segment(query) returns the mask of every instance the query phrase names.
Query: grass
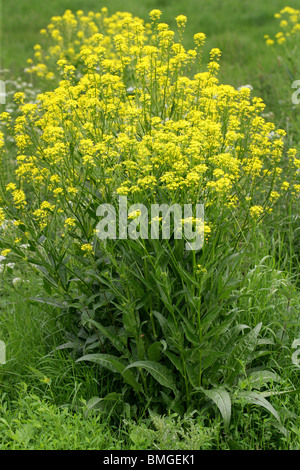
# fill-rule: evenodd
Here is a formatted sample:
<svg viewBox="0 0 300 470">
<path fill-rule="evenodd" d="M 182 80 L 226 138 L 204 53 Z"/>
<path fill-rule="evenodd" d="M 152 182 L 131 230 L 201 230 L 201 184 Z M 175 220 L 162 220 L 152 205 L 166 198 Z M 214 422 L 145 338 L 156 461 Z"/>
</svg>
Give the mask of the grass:
<svg viewBox="0 0 300 470">
<path fill-rule="evenodd" d="M 102 423 L 99 416 L 87 419 L 79 413 L 75 414 L 66 408 L 56 406 L 48 402 L 32 392 L 28 392 L 26 384 L 24 383 L 17 400 L 13 402 L 7 401 L 4 394 L 0 400 L 0 432 L 2 437 L 0 443 L 0 450 L 79 450 L 99 450 L 120 449 L 120 441 L 111 435 L 107 426 Z"/>
<path fill-rule="evenodd" d="M 122 407 L 117 400 L 92 407 L 94 398 L 114 392 L 113 379 L 109 389 L 103 390 L 103 374 L 97 366 L 88 368 L 76 362 L 71 349 L 57 348 L 73 338 L 63 330 L 58 311 L 35 306 L 24 301 L 39 291 L 40 287 L 34 274 L 14 272 L 4 274 L 0 290 L 0 340 L 6 341 L 7 363 L 0 366 L 0 449 L 139 449 L 251 449 L 300 450 L 299 387 L 299 367 L 292 363 L 293 340 L 299 337 L 299 307 L 300 303 L 299 282 L 299 217 L 295 214 L 292 223 L 283 218 L 269 231 L 262 231 L 258 239 L 253 241 L 259 248 L 251 270 L 245 273 L 243 285 L 243 301 L 239 305 L 240 311 L 238 321 L 253 327 L 262 320 L 267 341 L 264 350 L 266 365 L 281 378 L 269 384 L 270 402 L 278 412 L 288 434 L 283 434 L 276 420 L 266 409 L 236 401 L 230 426 L 225 432 L 220 415 L 216 410 L 208 409 L 206 414 L 181 417 L 175 415 L 164 417 L 146 414 L 137 418 L 129 407 Z M 152 8 L 163 9 L 163 20 L 173 26 L 177 14 L 185 14 L 188 18 L 186 46 L 192 45 L 192 34 L 202 30 L 207 36 L 207 51 L 212 47 L 219 47 L 223 52 L 221 81 L 237 86 L 248 83 L 254 85 L 254 93 L 262 97 L 279 122 L 288 129 L 289 105 L 285 105 L 283 113 L 278 100 L 286 99 L 289 83 L 262 39 L 265 34 L 275 35 L 277 28 L 273 14 L 286 5 L 286 0 L 253 1 L 187 0 L 183 2 L 161 0 L 140 2 L 132 0 L 126 3 L 116 0 L 102 1 L 100 6 L 108 6 L 111 12 L 125 9 L 145 19 Z M 45 26 L 53 15 L 59 15 L 69 8 L 75 11 L 84 8 L 79 0 L 48 0 L 43 6 L 36 0 L 19 0 L 17 10 L 13 2 L 2 2 L 2 37 L 1 68 L 9 69 L 10 78 L 22 77 L 27 58 L 31 56 L 33 45 L 39 42 L 39 30 Z M 85 0 L 84 11 L 99 9 L 99 0 Z M 15 290 L 12 286 L 12 281 L 17 275 L 26 281 Z M 242 390 L 250 386 L 247 380 L 243 377 L 239 384 Z M 299 147 L 297 131 L 289 139 Z M 299 2 L 289 1 L 290 6 L 297 7 Z"/>
</svg>

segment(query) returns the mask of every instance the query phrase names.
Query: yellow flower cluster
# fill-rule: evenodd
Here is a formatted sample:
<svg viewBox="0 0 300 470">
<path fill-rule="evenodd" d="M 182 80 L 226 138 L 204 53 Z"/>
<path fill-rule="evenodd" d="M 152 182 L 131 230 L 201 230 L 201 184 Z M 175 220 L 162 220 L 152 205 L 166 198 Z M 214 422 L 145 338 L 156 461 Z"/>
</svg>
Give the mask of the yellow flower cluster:
<svg viewBox="0 0 300 470">
<path fill-rule="evenodd" d="M 273 16 L 278 20 L 281 30 L 276 33 L 275 38 L 271 39 L 269 35 L 265 35 L 266 44 L 269 46 L 273 46 L 276 43 L 280 45 L 290 41 L 295 41 L 295 36 L 299 36 L 300 32 L 300 10 L 295 9 L 291 7 L 285 7 Z"/>
<path fill-rule="evenodd" d="M 91 244 L 84 244 L 81 246 L 81 250 L 84 252 L 84 256 L 88 256 L 93 254 L 93 248 Z"/>
<path fill-rule="evenodd" d="M 251 216 L 255 218 L 259 218 L 263 213 L 264 211 L 263 207 L 257 205 L 250 207 L 250 212 Z"/>
<path fill-rule="evenodd" d="M 201 32 L 194 36 L 195 48 L 187 51 L 167 24 L 159 22 L 160 10 L 152 10 L 149 25 L 127 13 L 117 13 L 109 17 L 105 8 L 100 13 L 84 15 L 80 10 L 75 15 L 68 11 L 61 17 L 55 17 L 43 33 L 56 43 L 46 52 L 36 46 L 36 58 L 39 62 L 31 68 L 36 71 L 44 65 L 47 76 L 51 57 L 56 63 L 62 77 L 55 90 L 39 94 L 36 104 L 26 103 L 24 95 L 19 93 L 15 98 L 19 103 L 20 115 L 14 124 L 15 139 L 18 149 L 16 176 L 19 186 L 8 184 L 6 194 L 13 196 L 6 205 L 13 204 L 23 224 L 37 223 L 40 230 L 45 230 L 53 217 L 60 221 L 60 230 L 69 237 L 75 225 L 75 215 L 82 218 L 77 227 L 84 226 L 87 214 L 94 210 L 96 202 L 111 201 L 119 195 L 127 195 L 133 202 L 204 203 L 206 208 L 211 208 L 212 226 L 217 225 L 219 214 L 223 209 L 235 211 L 235 216 L 259 216 L 269 211 L 281 194 L 289 191 L 297 196 L 297 185 L 287 181 L 286 173 L 281 175 L 284 149 L 284 133 L 262 117 L 265 104 L 258 98 L 251 99 L 249 87 L 238 89 L 218 82 L 217 74 L 221 52 L 216 48 L 212 49 L 206 71 L 200 69 L 201 51 L 206 36 Z M 291 174 L 297 167 L 296 150 L 289 150 Z M 92 224 L 84 229 L 84 239 L 90 242 L 95 233 Z M 181 15 L 176 18 L 179 37 L 187 19 Z M 35 197 L 26 205 L 25 188 L 30 187 Z M 85 254 L 92 254 L 93 248 L 88 242 L 81 247 Z M 191 71 L 199 69 L 193 76 Z M 211 231 L 207 224 L 206 233 Z"/>
<path fill-rule="evenodd" d="M 5 219 L 5 214 L 3 210 L 3 209 L 0 208 L 0 225 L 4 223 Z"/>
<path fill-rule="evenodd" d="M 80 64 L 92 68 L 99 65 L 99 59 L 105 54 L 105 67 L 111 71 L 120 66 L 116 56 L 116 50 L 120 52 L 125 46 L 124 37 L 131 42 L 132 53 L 137 46 L 134 42 L 135 34 L 139 32 L 139 44 L 143 44 L 145 37 L 145 31 L 150 32 L 149 24 L 144 28 L 142 20 L 126 12 L 117 12 L 109 17 L 107 8 L 103 7 L 99 13 L 90 12 L 86 15 L 80 10 L 74 14 L 69 9 L 61 16 L 54 16 L 48 26 L 40 31 L 46 46 L 36 44 L 34 48 L 34 57 L 28 60 L 27 72 L 49 80 L 55 79 L 57 75 L 55 66 L 59 63 L 62 75 L 65 76 L 80 72 Z M 153 10 L 151 19 L 155 20 L 159 18 L 158 14 L 159 10 Z M 125 65 L 125 57 L 122 65 Z"/>
</svg>

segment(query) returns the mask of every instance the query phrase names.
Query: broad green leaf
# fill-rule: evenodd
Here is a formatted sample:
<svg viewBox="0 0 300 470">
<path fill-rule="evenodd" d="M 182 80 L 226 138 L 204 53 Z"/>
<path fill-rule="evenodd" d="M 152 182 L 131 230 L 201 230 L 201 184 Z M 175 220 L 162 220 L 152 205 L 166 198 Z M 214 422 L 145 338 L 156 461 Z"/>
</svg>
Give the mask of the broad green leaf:
<svg viewBox="0 0 300 470">
<path fill-rule="evenodd" d="M 199 386 L 199 375 L 200 377 L 199 361 L 197 365 L 197 363 L 190 364 L 186 364 L 186 369 L 188 376 L 190 382 L 193 387 L 196 388 Z"/>
<path fill-rule="evenodd" d="M 96 363 L 102 366 L 107 368 L 113 372 L 118 372 L 122 373 L 125 367 L 123 363 L 119 361 L 119 359 L 113 355 L 103 354 L 97 353 L 99 354 L 91 354 L 85 355 L 78 359 L 77 360 L 76 362 L 87 361 Z"/>
<path fill-rule="evenodd" d="M 57 308 L 64 309 L 69 306 L 68 305 L 66 302 L 61 303 L 55 299 L 51 298 L 28 298 L 29 301 L 34 304 L 40 304 L 38 303 L 49 305 Z"/>
<path fill-rule="evenodd" d="M 96 396 L 91 398 L 86 404 L 86 409 L 84 413 L 85 417 L 87 417 L 90 411 L 94 408 L 95 408 L 99 411 L 105 411 L 116 402 L 124 400 L 123 399 L 123 397 L 121 393 L 112 392 L 102 398 Z"/>
<path fill-rule="evenodd" d="M 182 327 L 184 331 L 186 337 L 188 341 L 189 341 L 194 345 L 198 346 L 200 342 L 199 337 L 194 334 L 194 333 L 188 325 L 183 322 L 181 322 Z"/>
<path fill-rule="evenodd" d="M 155 362 L 159 362 L 161 355 L 162 344 L 159 342 L 155 342 L 151 344 L 148 349 L 148 356 L 149 360 Z"/>
<path fill-rule="evenodd" d="M 248 377 L 249 381 L 250 381 L 253 388 L 255 388 L 259 389 L 264 385 L 269 382 L 276 381 L 280 380 L 280 377 L 276 374 L 270 371 L 266 370 L 260 370 L 262 371 L 258 371 L 251 373 Z"/>
<path fill-rule="evenodd" d="M 120 373 L 125 381 L 132 386 L 135 391 L 139 392 L 142 390 L 142 386 L 137 381 L 134 376 L 131 372 L 127 370 L 126 366 L 116 357 L 112 355 L 104 354 L 88 354 L 78 359 L 76 362 L 84 361 L 93 362 L 98 364 L 114 372 Z"/>
<path fill-rule="evenodd" d="M 231 399 L 229 393 L 223 388 L 221 387 L 217 387 L 219 388 L 209 389 L 211 390 L 206 390 L 202 388 L 200 390 L 210 399 L 216 404 L 222 416 L 224 421 L 225 427 L 228 427 L 230 423 L 231 415 Z"/>
<path fill-rule="evenodd" d="M 214 364 L 214 362 L 226 355 L 226 354 L 221 351 L 205 350 L 201 351 L 201 353 L 202 357 L 201 360 L 201 368 L 202 372 L 210 367 Z"/>
<path fill-rule="evenodd" d="M 165 366 L 155 362 L 151 361 L 137 361 L 127 366 L 124 372 L 131 368 L 135 367 L 144 369 L 148 371 L 161 385 L 169 388 L 175 391 L 176 387 L 176 380 L 174 376 L 170 370 Z"/>
<path fill-rule="evenodd" d="M 174 315 L 174 308 L 171 302 L 171 300 L 167 294 L 168 293 L 169 295 L 169 292 L 166 293 L 166 288 L 159 280 L 155 278 L 156 286 L 159 292 L 161 300 L 164 304 L 168 311 L 173 315 Z"/>
<path fill-rule="evenodd" d="M 177 356 L 169 351 L 167 349 L 165 352 L 164 350 L 164 355 L 170 359 L 170 360 L 176 368 L 181 374 L 183 376 L 184 376 L 184 372 L 181 360 L 179 356 Z"/>
<path fill-rule="evenodd" d="M 114 392 L 110 393 L 104 397 L 99 397 L 95 396 L 90 399 L 86 404 L 86 409 L 85 416 L 87 415 L 90 410 L 96 407 L 99 408 L 99 404 L 105 402 L 113 401 L 117 401 L 122 399 L 122 394 L 120 393 L 119 393 Z"/>
<path fill-rule="evenodd" d="M 277 412 L 271 404 L 259 393 L 249 391 L 240 391 L 238 395 L 238 398 L 242 398 L 245 402 L 264 407 L 267 410 L 274 416 L 279 423 L 281 423 L 280 417 L 279 416 Z"/>
<path fill-rule="evenodd" d="M 216 338 L 220 337 L 222 335 L 227 333 L 230 326 L 233 322 L 235 318 L 235 313 L 229 314 L 227 320 L 222 321 L 220 325 L 214 325 L 213 329 L 212 327 L 211 327 L 214 321 L 219 315 L 219 313 L 223 309 L 219 306 L 213 309 L 212 309 L 206 314 L 204 316 L 202 323 L 202 334 L 206 341 L 211 337 Z"/>
<path fill-rule="evenodd" d="M 87 322 L 92 324 L 102 335 L 106 337 L 119 352 L 123 354 L 127 357 L 129 357 L 129 353 L 127 349 L 124 344 L 119 337 L 111 332 L 110 330 L 99 323 L 92 319 L 88 319 Z"/>
<path fill-rule="evenodd" d="M 241 444 L 230 437 L 226 441 L 231 451 L 232 450 L 244 450 L 244 449 Z"/>
<path fill-rule="evenodd" d="M 6 346 L 4 342 L 0 340 L 0 364 L 5 364 L 6 362 Z"/>
<path fill-rule="evenodd" d="M 123 324 L 126 331 L 129 336 L 134 337 L 136 333 L 139 329 L 139 324 L 136 317 L 135 316 L 131 311 L 124 309 L 122 309 L 123 313 L 122 320 L 123 318 Z"/>
<path fill-rule="evenodd" d="M 198 284 L 196 279 L 183 267 L 181 263 L 178 262 L 178 261 L 172 252 L 172 251 L 169 252 L 170 260 L 171 260 L 174 267 L 178 273 L 180 277 L 181 278 L 186 280 L 190 285 L 194 285 L 198 288 Z"/>
<path fill-rule="evenodd" d="M 153 314 L 157 319 L 163 332 L 164 336 L 168 336 L 169 333 L 171 333 L 171 327 L 169 322 L 168 324 L 168 321 L 161 313 L 154 310 L 152 312 Z"/>
<path fill-rule="evenodd" d="M 178 347 L 178 343 L 180 340 L 183 334 L 182 328 L 179 328 L 177 324 L 176 325 L 171 315 L 167 318 L 161 314 L 161 313 L 154 310 L 152 312 L 153 314 L 157 319 L 161 328 L 164 337 L 169 347 L 173 344 L 177 347 Z"/>
<path fill-rule="evenodd" d="M 51 295 L 52 294 L 52 290 L 53 284 L 51 284 L 44 276 L 43 281 L 43 285 L 45 290 L 48 295 Z"/>
<path fill-rule="evenodd" d="M 239 373 L 242 367 L 247 364 L 250 355 L 255 349 L 257 342 L 258 336 L 262 326 L 262 323 L 259 323 L 255 328 L 238 340 L 230 353 L 226 362 L 226 365 L 230 371 L 225 380 L 230 384 L 232 384 L 234 380 Z"/>
<path fill-rule="evenodd" d="M 76 341 L 72 342 L 68 342 L 61 345 L 55 348 L 55 350 L 72 349 L 80 349 L 82 347 L 79 341 L 75 342 Z"/>
<path fill-rule="evenodd" d="M 122 393 L 114 392 L 110 392 L 112 393 L 108 393 L 105 397 L 102 398 L 103 401 L 116 401 L 120 399 L 123 399 L 123 397 Z"/>
<path fill-rule="evenodd" d="M 86 404 L 86 407 L 88 412 L 95 407 L 96 407 L 99 402 L 101 402 L 102 398 L 98 397 L 92 397 L 91 400 L 90 398 Z"/>
<path fill-rule="evenodd" d="M 294 390 L 276 391 L 261 392 L 260 395 L 264 397 L 275 396 L 283 395 L 287 395 L 300 394 L 300 389 L 296 389 Z"/>
</svg>

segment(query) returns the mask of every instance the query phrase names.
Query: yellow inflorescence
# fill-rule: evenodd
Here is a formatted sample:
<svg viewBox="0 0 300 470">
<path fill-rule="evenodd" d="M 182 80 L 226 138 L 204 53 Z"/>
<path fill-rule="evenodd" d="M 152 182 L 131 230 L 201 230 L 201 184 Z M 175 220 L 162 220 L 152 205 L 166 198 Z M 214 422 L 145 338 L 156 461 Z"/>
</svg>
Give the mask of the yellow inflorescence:
<svg viewBox="0 0 300 470">
<path fill-rule="evenodd" d="M 300 10 L 295 9 L 291 7 L 286 7 L 279 11 L 281 12 L 275 14 L 274 16 L 279 22 L 279 27 L 282 29 L 276 33 L 275 38 L 270 38 L 269 35 L 265 35 L 266 44 L 269 46 L 273 46 L 276 43 L 280 45 L 290 41 L 294 41 L 296 36 L 298 36 L 300 32 Z"/>
<path fill-rule="evenodd" d="M 211 52 L 206 71 L 200 70 L 201 50 L 206 37 L 202 32 L 194 35 L 195 49 L 186 51 L 178 37 L 186 22 L 186 17 L 180 14 L 176 19 L 180 32 L 174 33 L 166 23 L 159 23 L 161 11 L 153 10 L 150 14 L 151 26 L 127 13 L 117 13 L 109 17 L 105 8 L 99 13 L 85 15 L 79 10 L 75 15 L 68 11 L 62 17 L 54 17 L 44 33 L 53 43 L 46 52 L 40 47 L 35 48 L 37 61 L 30 70 L 46 77 L 50 73 L 51 59 L 56 62 L 61 78 L 55 90 L 40 94 L 35 104 L 25 104 L 24 94 L 20 93 L 14 96 L 19 105 L 20 115 L 14 124 L 15 139 L 18 149 L 16 177 L 17 183 L 7 184 L 6 191 L 24 223 L 27 216 L 43 230 L 54 217 L 61 218 L 61 230 L 70 233 L 75 226 L 74 211 L 81 203 L 87 211 L 92 199 L 125 195 L 134 200 L 153 202 L 166 200 L 181 203 L 202 202 L 208 207 L 215 207 L 215 224 L 218 212 L 224 208 L 257 218 L 266 213 L 281 195 L 290 189 L 292 194 L 297 194 L 297 187 L 286 181 L 286 175 L 281 173 L 284 143 L 284 133 L 261 116 L 265 104 L 258 98 L 251 99 L 249 87 L 238 89 L 218 82 L 217 74 L 221 52 L 215 47 Z M 299 163 L 294 150 L 290 150 L 289 157 L 292 174 Z M 30 185 L 36 197 L 27 205 L 24 187 Z M 93 252 L 92 244 L 81 245 L 81 250 L 87 255 Z M 92 237 L 93 229 L 84 235 Z M 189 71 L 200 69 L 193 76 Z M 211 230 L 207 224 L 206 233 Z M 3 208 L 0 217 L 4 218 Z"/>
</svg>

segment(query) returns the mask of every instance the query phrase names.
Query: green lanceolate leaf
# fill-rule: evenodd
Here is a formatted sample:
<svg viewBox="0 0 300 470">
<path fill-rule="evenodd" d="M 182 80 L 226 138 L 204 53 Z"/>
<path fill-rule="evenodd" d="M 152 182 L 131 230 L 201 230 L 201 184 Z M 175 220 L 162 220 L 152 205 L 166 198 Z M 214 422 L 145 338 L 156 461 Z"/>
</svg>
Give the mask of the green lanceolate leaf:
<svg viewBox="0 0 300 470">
<path fill-rule="evenodd" d="M 104 397 L 99 397 L 95 396 L 90 399 L 86 404 L 85 417 L 87 417 L 90 411 L 95 408 L 100 409 L 102 404 L 113 403 L 122 400 L 122 394 L 120 393 L 113 392 L 111 393 L 110 393 Z"/>
<path fill-rule="evenodd" d="M 226 378 L 227 383 L 232 384 L 234 380 L 237 376 L 243 366 L 247 364 L 247 361 L 250 355 L 255 349 L 257 342 L 258 336 L 262 326 L 262 323 L 259 323 L 256 327 L 246 334 L 240 339 L 236 343 L 228 357 L 226 364 L 229 370 L 229 372 Z"/>
<path fill-rule="evenodd" d="M 189 381 L 194 388 L 197 388 L 200 384 L 200 373 L 199 360 L 198 363 L 186 364 L 185 366 Z"/>
<path fill-rule="evenodd" d="M 125 365 L 116 357 L 112 355 L 104 354 L 88 354 L 78 359 L 76 362 L 84 361 L 93 362 L 98 364 L 116 373 L 120 373 L 125 381 L 137 392 L 142 391 L 142 387 L 140 383 L 138 383 L 136 379 L 132 373 L 128 371 Z"/>
<path fill-rule="evenodd" d="M 80 349 L 81 346 L 79 341 L 77 342 L 73 341 L 75 342 L 68 342 L 61 345 L 55 348 L 55 350 L 72 349 Z"/>
<path fill-rule="evenodd" d="M 153 361 L 137 361 L 126 367 L 125 372 L 130 368 L 136 367 L 137 368 L 141 368 L 147 370 L 154 378 L 156 380 L 163 386 L 167 387 L 173 390 L 177 389 L 176 388 L 176 381 L 174 376 L 170 370 L 165 366 Z"/>
<path fill-rule="evenodd" d="M 273 372 L 266 370 L 259 370 L 261 371 L 256 371 L 251 373 L 248 377 L 248 379 L 250 382 L 252 387 L 258 389 L 259 389 L 264 385 L 269 382 L 273 382 L 280 380 L 279 376 Z"/>
<path fill-rule="evenodd" d="M 166 317 L 164 317 L 161 313 L 154 310 L 152 312 L 153 314 L 157 319 L 164 335 L 164 336 L 168 336 L 171 332 L 171 326 Z"/>
<path fill-rule="evenodd" d="M 161 355 L 162 346 L 161 342 L 155 342 L 151 344 L 148 349 L 148 357 L 150 361 L 159 362 Z"/>
<path fill-rule="evenodd" d="M 102 398 L 98 397 L 92 397 L 86 404 L 86 411 L 88 412 L 92 409 L 96 407 L 99 403 L 100 401 L 101 403 Z"/>
<path fill-rule="evenodd" d="M 184 375 L 184 371 L 182 363 L 180 357 L 174 354 L 167 350 L 165 352 L 164 350 L 164 355 L 169 358 L 169 359 L 176 368 L 181 374 L 183 377 Z"/>
<path fill-rule="evenodd" d="M 118 336 L 114 334 L 105 327 L 99 323 L 92 319 L 88 319 L 87 322 L 92 324 L 100 333 L 108 339 L 119 352 L 123 354 L 127 357 L 129 357 L 129 352 L 124 344 Z"/>
<path fill-rule="evenodd" d="M 223 388 L 221 387 L 217 387 L 219 388 L 209 389 L 211 390 L 206 390 L 202 388 L 200 390 L 210 399 L 216 404 L 223 418 L 225 426 L 228 427 L 230 423 L 231 415 L 231 399 L 229 393 Z"/>
<path fill-rule="evenodd" d="M 266 397 L 283 395 L 287 395 L 300 394 L 300 389 L 296 389 L 292 390 L 276 391 L 272 391 L 260 392 L 260 396 Z"/>
<path fill-rule="evenodd" d="M 189 341 L 194 345 L 198 346 L 200 343 L 199 337 L 196 336 L 193 331 L 190 325 L 186 324 L 183 322 L 181 322 L 182 327 L 186 337 L 188 341 Z M 194 329 L 195 331 L 195 328 Z"/>
<path fill-rule="evenodd" d="M 33 298 L 31 297 L 27 299 L 34 304 L 43 304 L 52 306 L 56 308 L 63 309 L 64 309 L 69 305 L 65 302 L 66 303 L 62 303 L 52 298 L 37 298 L 39 297 Z"/>
<path fill-rule="evenodd" d="M 279 417 L 279 415 L 275 409 L 271 404 L 270 402 L 265 399 L 262 395 L 262 394 L 256 392 L 240 391 L 238 395 L 238 398 L 243 398 L 241 399 L 247 403 L 248 403 L 256 405 L 261 406 L 271 413 L 276 419 L 281 425 L 280 415 Z M 283 426 L 281 430 L 285 435 L 286 431 L 284 427 Z"/>
</svg>

